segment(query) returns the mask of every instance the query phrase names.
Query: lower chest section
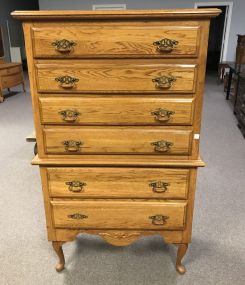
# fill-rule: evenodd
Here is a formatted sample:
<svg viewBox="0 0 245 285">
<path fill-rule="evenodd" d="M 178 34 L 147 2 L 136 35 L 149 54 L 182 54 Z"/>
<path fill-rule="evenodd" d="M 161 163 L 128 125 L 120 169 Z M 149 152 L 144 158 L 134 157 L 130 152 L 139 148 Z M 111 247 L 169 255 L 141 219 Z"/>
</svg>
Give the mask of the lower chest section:
<svg viewBox="0 0 245 285">
<path fill-rule="evenodd" d="M 193 180 L 196 170 L 187 168 L 156 168 L 108 167 L 41 167 L 46 207 L 49 208 L 48 215 L 52 229 L 58 231 L 64 229 L 74 230 L 79 229 L 89 230 L 93 229 L 138 230 L 151 230 L 155 231 L 164 230 L 184 231 L 188 222 L 188 212 L 192 209 Z"/>
</svg>

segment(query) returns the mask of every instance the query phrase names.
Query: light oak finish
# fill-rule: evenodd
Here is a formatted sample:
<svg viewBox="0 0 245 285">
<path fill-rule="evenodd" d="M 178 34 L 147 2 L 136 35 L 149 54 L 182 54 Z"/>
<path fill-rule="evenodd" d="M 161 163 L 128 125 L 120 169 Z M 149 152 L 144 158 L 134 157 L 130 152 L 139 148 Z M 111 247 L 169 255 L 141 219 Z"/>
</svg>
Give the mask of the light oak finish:
<svg viewBox="0 0 245 285">
<path fill-rule="evenodd" d="M 168 202 L 122 201 L 72 201 L 66 200 L 68 201 L 51 201 L 54 219 L 54 228 L 82 228 L 91 229 L 95 228 L 100 229 L 170 229 L 183 229 L 185 222 L 185 216 L 186 202 Z M 153 220 L 156 215 L 164 218 L 162 219 Z"/>
<path fill-rule="evenodd" d="M 139 93 L 137 92 L 146 93 L 195 93 L 195 79 L 197 66 L 193 64 L 167 64 L 163 59 L 141 60 L 121 60 L 84 60 L 80 61 L 78 60 L 69 62 L 60 60 L 61 61 L 40 61 L 35 65 L 37 77 L 37 88 L 40 93 L 58 92 L 71 93 L 76 93 L 81 92 L 86 93 L 90 92 L 99 93 L 107 92 L 114 93 L 124 92 Z M 162 88 L 156 87 L 156 83 L 151 81 L 162 76 L 172 77 L 176 78 L 171 87 L 166 87 Z M 63 76 L 68 76 L 79 80 L 75 83 L 62 85 L 55 79 Z"/>
<path fill-rule="evenodd" d="M 185 271 L 182 261 L 191 240 L 197 168 L 205 165 L 199 156 L 199 142 L 209 25 L 210 19 L 221 12 L 217 9 L 185 9 L 179 10 L 77 11 L 16 11 L 11 15 L 24 21 L 24 31 L 38 151 L 32 163 L 40 166 L 48 237 L 59 259 L 56 270 L 64 270 L 65 262 L 62 246 L 64 242 L 74 240 L 79 233 L 97 234 L 112 245 L 123 246 L 130 244 L 143 236 L 160 235 L 166 242 L 178 245 L 176 269 L 182 275 Z"/>
<path fill-rule="evenodd" d="M 149 167 L 155 168 L 159 167 L 176 168 L 191 168 L 204 167 L 205 163 L 199 158 L 194 160 L 190 160 L 184 156 L 185 158 L 183 161 L 182 156 L 171 156 L 172 157 L 167 159 L 163 156 L 149 155 L 145 156 L 139 155 L 135 155 L 131 156 L 127 155 L 82 155 L 82 161 L 80 156 L 75 156 L 71 157 L 66 155 L 56 155 L 58 156 L 48 155 L 44 159 L 39 157 L 37 154 L 32 161 L 32 165 L 49 166 L 62 166 L 60 165 L 69 166 L 73 165 L 76 166 L 94 166 L 105 167 L 109 166 L 126 167 L 133 167 L 137 168 L 142 167 L 142 168 Z"/>
<path fill-rule="evenodd" d="M 139 10 L 117 10 L 119 11 L 111 10 L 94 11 L 88 10 L 56 10 L 46 11 L 48 10 L 40 11 L 15 11 L 10 14 L 15 18 L 25 21 L 35 20 L 42 21 L 47 21 L 49 24 L 51 20 L 83 20 L 90 19 L 94 20 L 101 19 L 109 19 L 113 20 L 124 19 L 154 19 L 156 18 L 164 20 L 168 19 L 175 20 L 182 19 L 189 20 L 185 22 L 187 22 L 192 19 L 205 19 L 210 20 L 210 18 L 215 17 L 219 15 L 221 11 L 215 8 L 207 8 L 203 9 L 173 9 Z"/>
<path fill-rule="evenodd" d="M 136 241 L 140 238 L 144 236 L 156 235 L 160 235 L 163 239 L 165 243 L 171 243 L 175 244 L 181 243 L 182 239 L 182 230 L 163 230 L 165 229 L 157 230 L 107 230 L 109 229 L 104 230 L 76 229 L 55 229 L 57 238 L 59 240 L 73 241 L 78 234 L 85 233 L 89 234 L 98 235 L 106 241 L 111 244 L 115 246 L 126 246 Z"/>
<path fill-rule="evenodd" d="M 142 96 L 134 97 L 124 96 L 117 97 L 105 97 L 101 96 L 93 97 L 89 96 L 75 97 L 40 97 L 40 108 L 42 124 L 47 125 L 130 125 L 191 125 L 193 121 L 194 103 L 194 98 L 170 98 L 148 97 L 142 98 Z M 160 115 L 154 114 L 160 109 L 171 112 L 170 115 L 164 114 Z M 66 116 L 60 112 L 70 111 L 70 115 L 66 112 Z M 79 112 L 78 116 L 74 115 L 74 112 Z"/>
<path fill-rule="evenodd" d="M 52 245 L 59 258 L 59 261 L 57 265 L 56 266 L 56 271 L 59 272 L 63 270 L 65 265 L 65 260 L 63 250 L 62 248 L 63 242 L 54 241 L 53 240 Z"/>
<path fill-rule="evenodd" d="M 187 25 L 184 21 L 179 23 L 167 22 L 163 27 L 161 22 L 152 22 L 150 24 L 146 22 L 133 22 L 125 25 L 125 23 L 108 23 L 106 22 L 97 24 L 95 23 L 71 23 L 64 24 L 63 22 L 50 25 L 39 23 L 32 28 L 32 35 L 34 47 L 34 53 L 36 58 L 69 58 L 86 57 L 117 56 L 121 57 L 125 56 L 135 57 L 139 56 L 142 57 L 146 56 L 159 57 L 196 57 L 198 53 L 199 35 L 199 29 L 198 22 L 193 21 Z M 173 39 L 179 43 L 171 50 L 160 50 L 152 43 L 165 38 Z M 67 50 L 57 48 L 54 41 L 59 41 L 64 39 L 75 43 Z"/>
<path fill-rule="evenodd" d="M 145 168 L 98 168 L 94 167 L 88 168 L 72 168 L 46 168 L 48 179 L 50 197 L 79 198 L 141 198 L 164 199 L 168 199 L 172 198 L 179 199 L 186 199 L 187 195 L 189 178 L 189 169 Z M 110 182 L 109 187 L 108 186 L 108 181 Z"/>
<path fill-rule="evenodd" d="M 186 268 L 185 267 L 182 263 L 182 259 L 184 256 L 188 248 L 188 244 L 179 244 L 178 246 L 178 250 L 176 263 L 176 267 L 177 271 L 181 274 L 184 274 L 186 272 Z"/>
<path fill-rule="evenodd" d="M 44 135 L 45 149 L 47 154 L 66 154 L 70 155 L 85 154 L 120 154 L 151 154 L 162 155 L 166 154 L 170 155 L 174 154 L 181 155 L 188 155 L 191 151 L 192 131 L 187 129 L 172 129 L 161 127 L 157 127 L 153 128 L 149 127 L 113 127 L 76 127 L 72 128 L 66 127 L 48 127 L 44 128 Z M 159 141 L 168 142 L 172 144 L 168 149 L 164 147 L 158 150 L 156 146 L 152 144 Z M 81 143 L 78 145 L 69 147 L 64 144 L 65 141 Z"/>
</svg>

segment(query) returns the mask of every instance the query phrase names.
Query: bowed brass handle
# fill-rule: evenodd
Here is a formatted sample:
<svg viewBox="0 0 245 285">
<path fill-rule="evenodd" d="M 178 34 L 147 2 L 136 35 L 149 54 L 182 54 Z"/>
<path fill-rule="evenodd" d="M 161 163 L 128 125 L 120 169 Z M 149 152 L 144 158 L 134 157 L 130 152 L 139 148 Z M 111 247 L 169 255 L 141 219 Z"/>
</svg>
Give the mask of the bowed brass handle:
<svg viewBox="0 0 245 285">
<path fill-rule="evenodd" d="M 81 113 L 75 110 L 71 110 L 67 109 L 68 110 L 63 110 L 57 113 L 60 115 L 61 115 L 62 119 L 67 122 L 73 122 L 77 120 L 79 115 L 81 115 Z"/>
<path fill-rule="evenodd" d="M 162 141 L 157 141 L 150 144 L 156 147 L 153 149 L 158 152 L 166 152 L 170 150 L 171 146 L 173 146 L 173 144 L 174 143 L 170 142 L 164 140 L 160 140 Z"/>
<path fill-rule="evenodd" d="M 153 79 L 152 78 L 152 82 L 153 82 L 157 83 L 155 85 L 156 88 L 160 88 L 165 89 L 172 87 L 173 83 L 176 81 L 176 77 L 172 76 L 159 76 L 161 77 L 157 77 Z"/>
<path fill-rule="evenodd" d="M 76 193 L 84 191 L 84 186 L 88 185 L 84 182 L 80 181 L 70 181 L 65 183 L 65 184 L 69 186 L 68 189 L 68 190 L 72 192 L 76 192 Z"/>
<path fill-rule="evenodd" d="M 175 47 L 176 46 L 177 46 L 179 42 L 178 41 L 166 38 L 163 38 L 163 39 L 153 42 L 153 45 L 156 46 L 158 51 L 163 52 L 172 52 Z"/>
<path fill-rule="evenodd" d="M 71 214 L 67 215 L 68 218 L 73 219 L 79 220 L 88 218 L 88 216 L 86 215 L 84 215 L 80 213 L 73 213 L 75 214 Z"/>
<path fill-rule="evenodd" d="M 152 224 L 157 226 L 158 225 L 165 225 L 167 223 L 167 219 L 169 219 L 169 216 L 159 215 L 153 215 L 155 216 L 151 216 L 148 218 L 152 220 Z"/>
<path fill-rule="evenodd" d="M 74 77 L 69 76 L 65 75 L 67 76 L 60 76 L 55 78 L 55 81 L 59 82 L 60 87 L 65 88 L 71 88 L 75 87 L 75 83 L 79 81 L 79 79 Z"/>
<path fill-rule="evenodd" d="M 83 143 L 81 141 L 67 140 L 65 141 L 64 141 L 61 143 L 65 146 L 65 150 L 68 152 L 78 152 L 80 151 L 80 147 Z"/>
<path fill-rule="evenodd" d="M 63 40 L 57 40 L 51 43 L 53 47 L 54 46 L 55 46 L 57 51 L 63 53 L 70 53 L 73 49 L 76 44 L 76 42 L 65 39 L 61 39 Z"/>
<path fill-rule="evenodd" d="M 154 181 L 155 182 L 151 182 L 149 185 L 151 188 L 152 186 L 152 191 L 156 193 L 163 193 L 167 191 L 168 190 L 168 186 L 170 186 L 170 184 L 166 182 L 162 181 Z"/>
<path fill-rule="evenodd" d="M 159 121 L 164 122 L 168 121 L 170 119 L 171 115 L 174 115 L 175 113 L 176 112 L 165 109 L 160 108 L 157 110 L 150 113 L 155 116 L 155 119 Z"/>
</svg>

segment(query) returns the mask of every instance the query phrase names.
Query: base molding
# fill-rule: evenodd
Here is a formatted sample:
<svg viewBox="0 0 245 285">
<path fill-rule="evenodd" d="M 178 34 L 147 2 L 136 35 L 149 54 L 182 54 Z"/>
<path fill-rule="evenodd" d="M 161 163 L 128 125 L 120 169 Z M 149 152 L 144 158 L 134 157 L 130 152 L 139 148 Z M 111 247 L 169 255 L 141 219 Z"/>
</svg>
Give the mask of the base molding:
<svg viewBox="0 0 245 285">
<path fill-rule="evenodd" d="M 62 247 L 63 244 L 68 241 L 73 241 L 78 235 L 82 233 L 98 235 L 104 239 L 108 243 L 115 246 L 126 246 L 131 244 L 138 239 L 143 236 L 155 235 L 159 235 L 163 238 L 166 243 L 171 243 L 178 247 L 176 262 L 176 271 L 181 274 L 185 274 L 186 270 L 185 266 L 182 264 L 182 260 L 185 255 L 188 248 L 188 243 L 183 243 L 182 238 L 183 232 L 179 231 L 150 231 L 116 230 L 75 230 L 59 229 L 56 234 L 57 240 L 52 242 L 53 247 L 59 259 L 57 264 L 55 268 L 57 272 L 61 272 L 65 267 L 65 259 Z"/>
<path fill-rule="evenodd" d="M 166 243 L 172 243 L 176 244 L 184 242 L 189 242 L 187 241 L 183 241 L 183 231 L 173 231 L 168 230 L 164 231 L 156 231 L 144 230 L 140 231 L 130 230 L 96 230 L 74 229 L 56 229 L 56 241 L 73 241 L 78 235 L 83 233 L 95 235 L 99 235 L 101 237 L 107 242 L 115 246 L 126 246 L 134 242 L 138 239 L 144 236 L 155 235 L 159 235 L 163 238 Z"/>
</svg>

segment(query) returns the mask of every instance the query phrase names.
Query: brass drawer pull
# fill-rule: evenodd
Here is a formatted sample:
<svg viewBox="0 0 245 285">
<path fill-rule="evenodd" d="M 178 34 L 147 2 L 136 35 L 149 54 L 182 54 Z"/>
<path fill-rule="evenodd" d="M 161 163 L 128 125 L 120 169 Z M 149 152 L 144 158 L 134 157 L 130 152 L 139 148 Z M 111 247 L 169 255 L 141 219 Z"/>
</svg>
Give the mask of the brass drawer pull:
<svg viewBox="0 0 245 285">
<path fill-rule="evenodd" d="M 167 219 L 169 219 L 169 216 L 159 215 L 153 215 L 155 216 L 150 216 L 149 219 L 152 219 L 152 224 L 155 225 L 165 225 L 167 223 Z"/>
<path fill-rule="evenodd" d="M 84 186 L 88 185 L 87 184 L 83 182 L 79 181 L 71 181 L 64 183 L 69 186 L 68 189 L 69 191 L 77 193 L 85 191 L 84 190 Z"/>
<path fill-rule="evenodd" d="M 83 143 L 81 141 L 67 140 L 65 141 L 64 141 L 61 143 L 65 146 L 65 150 L 68 152 L 76 152 L 80 151 L 80 147 Z"/>
<path fill-rule="evenodd" d="M 153 82 L 157 83 L 155 85 L 156 88 L 160 88 L 165 89 L 172 87 L 173 83 L 174 82 L 176 81 L 176 77 L 172 76 L 163 76 L 159 77 L 152 79 L 152 83 Z"/>
<path fill-rule="evenodd" d="M 75 83 L 79 81 L 79 79 L 74 77 L 69 76 L 65 75 L 67 76 L 60 76 L 55 78 L 55 81 L 59 82 L 60 87 L 65 88 L 71 88 L 75 87 Z"/>
<path fill-rule="evenodd" d="M 172 52 L 175 46 L 178 45 L 179 42 L 178 41 L 166 38 L 163 38 L 163 39 L 153 42 L 153 45 L 156 46 L 158 51 L 163 52 Z"/>
<path fill-rule="evenodd" d="M 63 53 L 68 53 L 72 51 L 74 46 L 76 45 L 76 42 L 65 39 L 61 39 L 63 40 L 57 40 L 53 42 L 52 41 L 52 46 L 55 46 L 57 51 Z"/>
<path fill-rule="evenodd" d="M 79 220 L 88 218 L 88 216 L 78 213 L 73 214 L 67 215 L 68 218 Z"/>
<path fill-rule="evenodd" d="M 170 184 L 166 182 L 162 181 L 154 181 L 156 182 L 152 182 L 148 185 L 151 187 L 152 187 L 152 191 L 156 193 L 163 193 L 167 191 L 168 190 L 168 186 L 170 186 Z"/>
<path fill-rule="evenodd" d="M 162 140 L 161 141 L 157 141 L 150 144 L 156 147 L 153 149 L 158 152 L 166 152 L 170 150 L 171 146 L 173 146 L 173 143 L 171 142 L 166 141 Z"/>
<path fill-rule="evenodd" d="M 170 120 L 171 115 L 174 115 L 175 113 L 176 112 L 165 109 L 160 108 L 157 110 L 150 113 L 155 116 L 155 119 L 162 122 L 166 122 L 166 121 Z"/>
<path fill-rule="evenodd" d="M 68 110 L 63 110 L 57 113 L 60 115 L 61 115 L 62 119 L 63 120 L 67 122 L 72 122 L 76 121 L 81 113 L 77 111 L 73 110 L 72 110 L 66 109 Z"/>
</svg>

